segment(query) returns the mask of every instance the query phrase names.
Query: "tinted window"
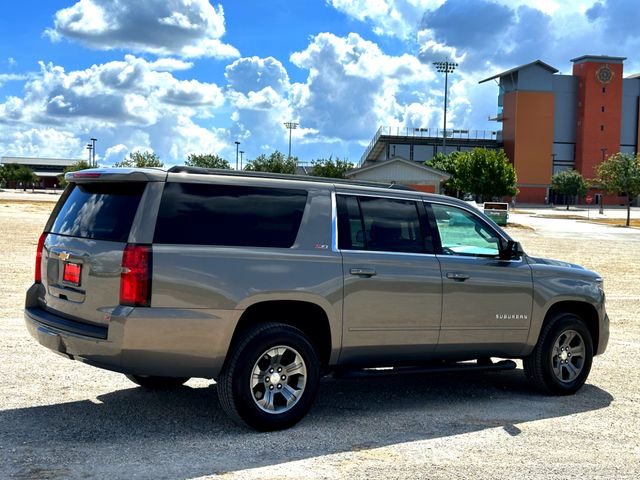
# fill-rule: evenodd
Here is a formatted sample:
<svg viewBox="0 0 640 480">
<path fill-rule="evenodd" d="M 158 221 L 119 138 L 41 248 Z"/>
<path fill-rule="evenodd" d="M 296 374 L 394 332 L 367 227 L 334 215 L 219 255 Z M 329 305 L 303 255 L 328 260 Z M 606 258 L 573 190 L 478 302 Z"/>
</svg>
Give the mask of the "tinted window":
<svg viewBox="0 0 640 480">
<path fill-rule="evenodd" d="M 169 244 L 189 244 L 237 246 L 274 247 L 287 248 L 292 246 L 296 238 L 306 203 L 307 192 L 302 190 L 239 186 L 186 183 L 166 183 L 164 190 L 156 226 L 154 242 Z"/>
<path fill-rule="evenodd" d="M 433 204 L 432 207 L 442 247 L 442 253 L 452 255 L 485 256 L 498 256 L 498 235 L 484 222 L 478 217 L 463 209 L 446 205 Z"/>
<path fill-rule="evenodd" d="M 339 248 L 345 249 L 420 253 L 425 252 L 425 245 L 422 234 L 417 204 L 413 201 L 368 197 L 356 197 L 338 196 Z"/>
<path fill-rule="evenodd" d="M 51 229 L 53 233 L 69 236 L 122 242 L 126 242 L 146 183 L 116 183 L 101 182 L 97 183 L 79 184 L 70 186 L 70 192 L 59 211 Z"/>
</svg>

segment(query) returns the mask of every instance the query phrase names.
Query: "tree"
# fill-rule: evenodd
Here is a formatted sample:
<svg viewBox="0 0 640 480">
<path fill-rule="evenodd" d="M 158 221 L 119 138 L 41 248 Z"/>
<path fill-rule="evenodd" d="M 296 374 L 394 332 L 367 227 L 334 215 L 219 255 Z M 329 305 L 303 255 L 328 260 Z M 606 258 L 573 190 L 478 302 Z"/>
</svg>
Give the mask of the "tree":
<svg viewBox="0 0 640 480">
<path fill-rule="evenodd" d="M 516 187 L 517 179 L 515 170 L 503 150 L 495 150 L 476 148 L 470 152 L 459 152 L 459 158 L 456 162 L 454 184 L 459 190 L 480 196 L 482 201 L 507 195 L 514 196 L 519 192 Z"/>
<path fill-rule="evenodd" d="M 575 198 L 580 197 L 585 195 L 589 186 L 580 173 L 574 170 L 567 171 L 561 171 L 554 175 L 551 180 L 551 187 L 555 192 Z M 566 208 L 569 210 L 569 201 Z"/>
<path fill-rule="evenodd" d="M 457 151 L 445 156 L 442 152 L 436 153 L 433 158 L 425 162 L 426 166 L 440 170 L 450 174 L 452 176 L 447 181 L 443 182 L 442 187 L 445 193 L 452 196 L 458 196 L 462 189 L 458 181 L 457 172 L 460 160 L 466 153 Z"/>
<path fill-rule="evenodd" d="M 229 162 L 216 154 L 190 154 L 186 160 L 185 165 L 189 166 L 207 168 L 226 169 L 230 169 L 230 165 Z"/>
<path fill-rule="evenodd" d="M 8 163 L 0 165 L 0 185 L 4 186 L 8 186 L 10 182 L 14 182 L 18 181 L 18 172 L 20 169 L 21 165 L 13 163 Z"/>
<path fill-rule="evenodd" d="M 58 176 L 59 186 L 64 187 L 67 183 L 64 179 L 65 174 L 71 172 L 92 168 L 92 167 L 86 160 L 80 160 L 73 164 L 74 165 L 69 166 L 64 169 L 63 174 Z"/>
<path fill-rule="evenodd" d="M 153 152 L 143 151 L 133 151 L 121 162 L 114 163 L 114 167 L 136 168 L 155 167 L 164 167 L 164 164 L 160 160 L 157 154 Z"/>
<path fill-rule="evenodd" d="M 322 158 L 311 161 L 313 167 L 312 174 L 316 176 L 331 178 L 345 178 L 346 172 L 354 168 L 355 165 L 345 160 L 341 160 L 337 157 L 334 161 L 331 155 L 328 159 Z"/>
<path fill-rule="evenodd" d="M 39 178 L 30 167 L 23 165 L 19 165 L 14 174 L 14 181 L 21 182 L 25 192 L 29 184 L 33 189 L 33 184 L 39 180 Z"/>
<path fill-rule="evenodd" d="M 621 153 L 617 153 L 612 155 L 597 167 L 597 181 L 603 189 L 609 193 L 627 196 L 627 213 L 626 226 L 630 226 L 630 207 L 634 198 L 640 195 L 640 154 L 634 155 Z"/>
<path fill-rule="evenodd" d="M 290 174 L 295 174 L 298 160 L 297 157 L 293 157 L 285 158 L 284 154 L 276 150 L 267 157 L 264 153 L 260 155 L 248 163 L 245 169 L 248 171 L 267 172 Z"/>
</svg>

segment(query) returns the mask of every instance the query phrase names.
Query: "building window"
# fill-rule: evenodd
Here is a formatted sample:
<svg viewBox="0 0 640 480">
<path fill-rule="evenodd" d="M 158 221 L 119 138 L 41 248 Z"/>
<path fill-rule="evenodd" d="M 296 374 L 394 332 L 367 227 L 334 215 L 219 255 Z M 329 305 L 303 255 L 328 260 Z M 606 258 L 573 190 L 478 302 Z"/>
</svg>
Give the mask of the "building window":
<svg viewBox="0 0 640 480">
<path fill-rule="evenodd" d="M 601 132 L 604 131 L 604 125 L 601 124 L 600 126 L 600 130 Z"/>
<path fill-rule="evenodd" d="M 601 112 L 603 112 L 604 114 L 605 110 L 605 106 L 601 106 Z"/>
<path fill-rule="evenodd" d="M 603 94 L 606 93 L 606 87 L 603 86 L 602 88 L 602 92 Z"/>
</svg>

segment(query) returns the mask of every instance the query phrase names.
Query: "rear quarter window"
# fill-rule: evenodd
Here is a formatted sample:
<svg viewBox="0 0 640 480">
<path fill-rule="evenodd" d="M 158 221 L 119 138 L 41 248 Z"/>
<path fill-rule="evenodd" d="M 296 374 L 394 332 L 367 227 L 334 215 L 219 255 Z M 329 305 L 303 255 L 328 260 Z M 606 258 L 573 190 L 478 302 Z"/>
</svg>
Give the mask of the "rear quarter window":
<svg viewBox="0 0 640 480">
<path fill-rule="evenodd" d="M 147 183 L 135 182 L 120 183 L 110 182 L 100 182 L 98 183 L 72 184 L 64 195 L 63 203 L 58 211 L 50 231 L 55 234 L 75 237 L 122 242 L 126 242 L 144 190 Z"/>
<path fill-rule="evenodd" d="M 180 244 L 290 248 L 295 241 L 307 200 L 307 192 L 303 190 L 244 186 L 189 183 L 167 183 L 164 189 L 155 230 L 154 243 L 167 244 Z"/>
</svg>

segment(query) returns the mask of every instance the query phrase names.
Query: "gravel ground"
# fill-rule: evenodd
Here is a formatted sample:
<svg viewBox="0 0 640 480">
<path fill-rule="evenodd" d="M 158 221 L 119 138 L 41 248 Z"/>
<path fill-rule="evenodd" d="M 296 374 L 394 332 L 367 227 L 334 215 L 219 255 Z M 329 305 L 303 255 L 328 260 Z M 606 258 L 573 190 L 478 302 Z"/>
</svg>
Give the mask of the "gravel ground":
<svg viewBox="0 0 640 480">
<path fill-rule="evenodd" d="M 521 241 L 528 253 L 580 263 L 604 275 L 612 327 L 608 352 L 596 358 L 588 383 L 577 395 L 561 398 L 542 396 L 530 390 L 520 368 L 515 371 L 414 376 L 357 380 L 323 379 L 316 405 L 302 423 L 285 432 L 259 434 L 234 426 L 219 409 L 215 385 L 203 380 L 193 380 L 174 392 L 148 392 L 131 384 L 123 376 L 64 359 L 39 346 L 25 331 L 21 313 L 25 290 L 31 283 L 36 242 L 52 204 L 0 200 L 0 242 L 5 252 L 0 261 L 3 280 L 0 307 L 0 478 L 35 479 L 72 478 L 191 478 L 216 476 L 224 479 L 305 478 L 367 478 L 376 479 L 433 478 L 454 479 L 503 478 L 640 478 L 640 385 L 638 369 L 640 354 L 640 272 L 639 263 L 640 231 L 618 235 L 615 227 L 593 238 L 573 220 L 535 220 L 536 229 L 510 228 L 510 234 Z M 525 225 L 529 217 L 524 214 L 517 222 Z"/>
</svg>

